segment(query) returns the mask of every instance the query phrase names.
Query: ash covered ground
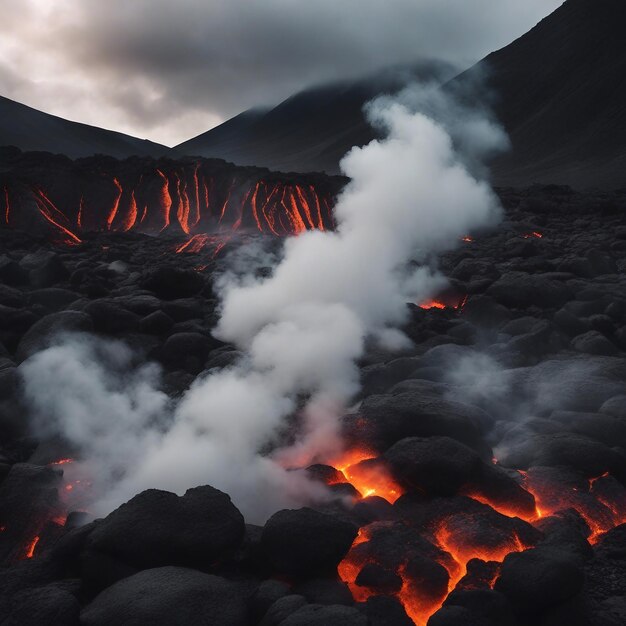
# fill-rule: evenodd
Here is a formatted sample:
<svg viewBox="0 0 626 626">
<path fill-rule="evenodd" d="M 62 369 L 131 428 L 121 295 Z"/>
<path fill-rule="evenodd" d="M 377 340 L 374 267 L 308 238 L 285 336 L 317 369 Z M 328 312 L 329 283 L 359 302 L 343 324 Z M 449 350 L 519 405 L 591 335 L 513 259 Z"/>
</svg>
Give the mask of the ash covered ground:
<svg viewBox="0 0 626 626">
<path fill-rule="evenodd" d="M 81 246 L 60 247 L 18 231 L 0 230 L 0 563 L 0 622 L 1 626 L 138 624 L 389 625 L 573 625 L 616 626 L 626 621 L 626 192 L 574 192 L 569 188 L 549 186 L 498 191 L 506 212 L 503 223 L 489 233 L 471 233 L 438 263 L 450 285 L 430 302 L 410 303 L 410 321 L 404 329 L 415 345 L 396 354 L 372 348 L 359 363 L 362 389 L 355 405 L 341 421 L 347 452 L 333 463 L 295 469 L 328 486 L 327 497 L 304 508 L 278 511 L 262 526 L 248 523 L 225 493 L 202 485 L 181 496 L 159 490 L 144 491 L 100 520 L 90 515 L 90 478 L 80 474 L 80 453 L 59 437 L 42 437 L 31 424 L 23 378 L 24 364 L 66 332 L 124 340 L 138 363 L 155 362 L 162 370 L 162 388 L 172 399 L 180 396 L 202 372 L 234 363 L 239 352 L 211 336 L 217 317 L 213 279 L 240 240 L 202 239 L 202 245 L 186 245 L 186 238 L 151 237 L 135 233 L 85 235 Z"/>
</svg>

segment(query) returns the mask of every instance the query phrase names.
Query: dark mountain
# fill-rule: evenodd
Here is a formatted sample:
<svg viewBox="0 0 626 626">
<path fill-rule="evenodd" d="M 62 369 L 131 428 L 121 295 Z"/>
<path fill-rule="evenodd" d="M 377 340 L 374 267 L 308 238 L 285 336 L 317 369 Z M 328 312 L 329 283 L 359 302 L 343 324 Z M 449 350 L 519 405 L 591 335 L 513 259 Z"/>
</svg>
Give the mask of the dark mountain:
<svg viewBox="0 0 626 626">
<path fill-rule="evenodd" d="M 171 152 L 168 147 L 120 133 L 66 120 L 40 111 L 0 96 L 0 146 L 14 146 L 26 151 L 44 151 L 63 154 L 73 158 L 85 157 L 97 154 L 104 154 L 120 158 L 132 156 L 162 156 Z"/>
<path fill-rule="evenodd" d="M 250 109 L 217 127 L 176 147 L 177 152 L 189 155 L 222 158 L 243 165 L 258 165 L 284 171 L 324 171 L 337 174 L 339 160 L 353 145 L 364 145 L 376 136 L 363 116 L 363 105 L 378 94 L 396 92 L 412 79 L 446 81 L 455 74 L 451 66 L 441 63 L 425 62 L 408 68 L 393 68 L 359 80 L 340 82 L 308 89 L 289 98 L 271 110 Z"/>
<path fill-rule="evenodd" d="M 560 8 L 515 42 L 492 54 L 450 83 L 451 88 L 475 83 L 478 76 L 485 87 L 479 94 L 480 99 L 489 102 L 511 136 L 513 150 L 492 164 L 495 184 L 523 186 L 537 182 L 563 183 L 578 187 L 592 186 L 619 187 L 626 184 L 626 0 L 568 0 Z M 377 93 L 398 89 L 404 77 L 387 77 L 323 87 L 301 92 L 269 111 L 247 111 L 212 130 L 177 147 L 182 153 L 225 158 L 238 163 L 301 171 L 319 170 L 336 173 L 340 157 L 353 145 L 363 145 L 375 136 L 363 120 L 362 105 Z"/>
<path fill-rule="evenodd" d="M 608 187 L 626 187 L 626 2 L 622 0 L 569 0 L 528 33 L 502 50 L 493 53 L 456 81 L 462 81 L 484 72 L 493 91 L 495 112 L 511 137 L 512 151 L 495 162 L 492 167 L 495 180 L 500 185 L 524 185 L 534 182 L 562 183 L 577 187 L 593 186 Z"/>
</svg>

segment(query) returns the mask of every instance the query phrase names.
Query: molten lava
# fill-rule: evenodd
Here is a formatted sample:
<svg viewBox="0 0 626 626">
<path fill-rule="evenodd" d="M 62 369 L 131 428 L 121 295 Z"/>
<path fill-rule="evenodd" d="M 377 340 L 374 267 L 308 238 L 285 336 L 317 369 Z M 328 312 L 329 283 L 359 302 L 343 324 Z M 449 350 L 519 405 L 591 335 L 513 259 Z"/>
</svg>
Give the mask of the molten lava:
<svg viewBox="0 0 626 626">
<path fill-rule="evenodd" d="M 67 223 L 67 218 L 54 204 L 42 190 L 37 190 L 34 196 L 39 211 L 42 216 L 52 227 L 53 234 L 52 236 L 54 241 L 68 246 L 75 245 L 82 243 L 80 239 L 67 227 L 63 225 L 63 222 Z"/>
<path fill-rule="evenodd" d="M 449 298 L 439 300 L 433 299 L 422 303 L 418 305 L 420 309 L 429 310 L 436 309 L 443 310 L 451 309 L 459 311 L 463 309 L 469 296 L 465 295 L 451 302 Z"/>
<path fill-rule="evenodd" d="M 33 558 L 35 551 L 36 548 L 40 540 L 40 536 L 35 536 L 27 546 L 26 549 L 25 554 L 25 558 Z"/>
<path fill-rule="evenodd" d="M 537 231 L 532 231 L 534 232 L 524 234 L 523 237 L 526 239 L 535 238 L 539 239 L 543 238 L 543 234 Z"/>
<path fill-rule="evenodd" d="M 379 496 L 393 504 L 405 491 L 394 481 L 389 472 L 382 464 L 376 462 L 376 455 L 366 450 L 349 450 L 338 459 L 330 464 L 344 476 L 346 482 L 350 483 L 360 494 L 363 499 L 372 496 Z"/>
</svg>

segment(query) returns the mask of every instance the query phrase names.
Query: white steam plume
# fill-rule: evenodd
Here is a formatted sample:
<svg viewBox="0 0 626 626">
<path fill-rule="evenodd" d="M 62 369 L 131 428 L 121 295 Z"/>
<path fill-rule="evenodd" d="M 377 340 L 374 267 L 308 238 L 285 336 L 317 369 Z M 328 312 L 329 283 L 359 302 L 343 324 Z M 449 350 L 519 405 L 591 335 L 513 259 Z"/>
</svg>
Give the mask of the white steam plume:
<svg viewBox="0 0 626 626">
<path fill-rule="evenodd" d="M 140 414 L 144 436 L 133 437 L 123 477 L 110 486 L 100 503 L 100 513 L 110 509 L 145 488 L 157 487 L 180 492 L 198 484 L 211 484 L 228 492 L 250 521 L 260 521 L 279 508 L 321 496 L 320 487 L 308 482 L 302 473 L 286 471 L 283 464 L 308 462 L 339 449 L 338 417 L 358 388 L 358 370 L 354 362 L 363 355 L 366 339 L 375 338 L 389 349 L 409 344 L 398 328 L 406 318 L 406 302 L 426 299 L 445 282 L 428 264 L 433 255 L 455 246 L 460 237 L 477 228 L 493 224 L 499 218 L 499 203 L 487 183 L 474 177 L 464 163 L 506 143 L 500 130 L 483 118 L 454 106 L 454 116 L 464 115 L 470 124 L 470 134 L 459 121 L 445 125 L 411 108 L 419 90 L 405 91 L 399 99 L 379 99 L 367 108 L 371 122 L 386 131 L 387 138 L 350 151 L 340 166 L 351 180 L 338 199 L 335 210 L 336 232 L 311 231 L 285 241 L 284 257 L 268 279 L 225 277 L 221 285 L 223 307 L 216 335 L 240 348 L 246 356 L 234 366 L 199 378 L 167 417 L 163 416 L 148 425 Z M 101 414 L 103 388 L 80 396 L 84 421 L 93 420 L 104 433 L 103 447 L 82 437 L 95 428 L 68 429 L 62 402 L 41 402 L 40 387 L 42 376 L 64 397 L 77 392 L 54 362 L 61 359 L 84 364 L 88 354 L 72 343 L 37 354 L 23 366 L 26 392 L 38 412 L 58 425 L 64 434 L 105 465 L 111 434 L 116 435 L 125 418 Z M 299 417 L 298 440 L 269 456 L 261 453 L 280 446 L 279 434 L 296 413 Z M 445 119 L 452 108 L 440 109 Z M 462 147 L 463 159 L 454 147 Z"/>
</svg>

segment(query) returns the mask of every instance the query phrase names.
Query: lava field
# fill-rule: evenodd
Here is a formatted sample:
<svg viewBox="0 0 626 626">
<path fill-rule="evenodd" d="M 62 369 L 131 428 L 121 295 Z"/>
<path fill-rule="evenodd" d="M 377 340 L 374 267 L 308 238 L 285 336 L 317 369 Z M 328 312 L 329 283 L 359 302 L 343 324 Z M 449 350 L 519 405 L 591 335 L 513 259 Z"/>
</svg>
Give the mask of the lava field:
<svg viewBox="0 0 626 626">
<path fill-rule="evenodd" d="M 82 626 L 170 624 L 402 626 L 620 626 L 626 620 L 626 191 L 585 193 L 557 186 L 497 190 L 506 213 L 501 224 L 490 232 L 468 233 L 438 264 L 450 286 L 431 301 L 410 303 L 406 333 L 415 344 L 397 355 L 372 348 L 359 363 L 362 388 L 356 403 L 342 419 L 346 453 L 306 467 L 292 467 L 327 486 L 325 499 L 300 509 L 278 511 L 262 526 L 247 523 L 228 495 L 210 486 L 196 486 L 181 496 L 155 489 L 142 492 L 100 520 L 89 514 L 90 477 L 80 474 L 80 459 L 63 440 L 32 435 L 26 415 L 20 366 L 61 333 L 87 333 L 124 340 L 142 362 L 156 362 L 163 370 L 164 392 L 178 398 L 202 372 L 228 366 L 239 353 L 210 334 L 218 314 L 213 282 L 229 253 L 245 239 L 268 237 L 305 228 L 332 228 L 330 211 L 336 180 L 317 195 L 306 178 L 278 181 L 278 191 L 259 191 L 263 170 L 234 168 L 238 203 L 227 204 L 228 185 L 209 201 L 211 163 L 166 171 L 150 160 L 58 160 L 59 177 L 45 156 L 46 180 L 38 179 L 40 157 L 12 156 L 21 172 L 4 191 L 5 220 L 0 229 L 0 620 L 1 626 Z M 108 201 L 99 224 L 91 194 Z M 154 213 L 141 216 L 151 197 Z M 254 227 L 265 206 L 266 222 Z M 55 206 L 72 206 L 71 216 Z M 282 199 L 269 208 L 271 194 Z"/>
</svg>

